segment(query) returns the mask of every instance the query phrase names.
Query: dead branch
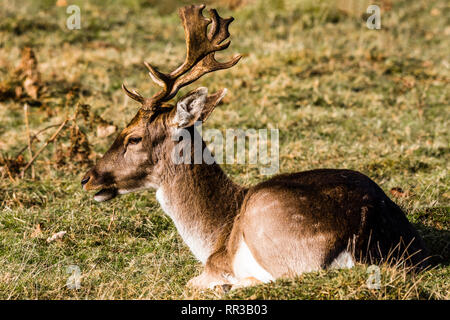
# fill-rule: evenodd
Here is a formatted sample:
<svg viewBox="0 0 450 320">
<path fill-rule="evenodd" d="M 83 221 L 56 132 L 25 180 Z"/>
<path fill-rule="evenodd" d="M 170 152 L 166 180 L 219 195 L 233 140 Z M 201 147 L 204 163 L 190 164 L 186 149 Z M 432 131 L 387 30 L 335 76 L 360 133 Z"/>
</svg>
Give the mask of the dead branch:
<svg viewBox="0 0 450 320">
<path fill-rule="evenodd" d="M 1 158 L 2 161 L 0 162 L 3 162 L 5 166 L 4 166 L 8 175 L 8 176 L 11 181 L 11 182 L 15 182 L 15 179 L 14 179 L 12 174 L 8 165 L 8 163 L 3 155 L 4 154 L 0 154 Z"/>
<path fill-rule="evenodd" d="M 28 115 L 28 106 L 26 103 L 24 106 L 24 114 L 26 127 L 27 135 L 28 148 L 30 159 L 34 158 L 33 157 L 32 150 L 30 133 Z M 34 166 L 31 166 L 31 174 L 33 180 L 35 177 L 35 173 Z M 21 178 L 25 177 L 24 176 L 25 171 L 22 171 L 22 175 Z"/>
<path fill-rule="evenodd" d="M 30 143 L 33 143 L 34 139 L 35 141 L 39 135 L 47 130 L 55 127 L 59 127 L 61 124 L 62 123 L 57 123 L 59 124 L 50 125 L 42 129 L 32 136 L 31 135 L 30 141 L 31 139 Z M 24 152 L 28 147 L 28 146 L 29 145 L 25 146 L 16 154 L 15 158 L 16 158 Z"/>
<path fill-rule="evenodd" d="M 24 168 L 22 172 L 22 176 L 25 173 L 28 168 L 32 165 L 35 160 L 39 155 L 47 146 L 50 143 L 54 141 L 60 132 L 69 120 L 69 119 L 66 118 L 56 131 L 41 147 L 36 153 L 26 166 Z"/>
</svg>

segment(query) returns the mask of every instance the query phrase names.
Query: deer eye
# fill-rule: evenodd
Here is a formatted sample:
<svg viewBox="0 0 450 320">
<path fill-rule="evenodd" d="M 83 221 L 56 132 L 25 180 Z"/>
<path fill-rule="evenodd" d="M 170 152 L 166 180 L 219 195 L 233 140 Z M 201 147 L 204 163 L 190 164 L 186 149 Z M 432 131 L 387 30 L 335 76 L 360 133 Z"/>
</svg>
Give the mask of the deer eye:
<svg viewBox="0 0 450 320">
<path fill-rule="evenodd" d="M 135 145 L 141 142 L 142 141 L 142 137 L 130 137 L 128 140 L 128 144 Z"/>
</svg>

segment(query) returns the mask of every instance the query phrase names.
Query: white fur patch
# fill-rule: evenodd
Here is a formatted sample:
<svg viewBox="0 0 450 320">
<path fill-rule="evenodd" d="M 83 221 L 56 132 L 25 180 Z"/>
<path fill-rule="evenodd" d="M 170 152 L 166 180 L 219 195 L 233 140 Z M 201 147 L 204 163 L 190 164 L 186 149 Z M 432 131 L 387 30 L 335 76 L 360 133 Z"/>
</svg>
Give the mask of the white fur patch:
<svg viewBox="0 0 450 320">
<path fill-rule="evenodd" d="M 176 211 L 176 209 L 171 204 L 169 200 L 165 195 L 162 186 L 156 190 L 156 198 L 159 203 L 166 214 L 173 220 L 176 227 L 183 240 L 187 245 L 198 260 L 204 264 L 205 264 L 208 258 L 211 253 L 210 245 L 208 245 L 208 240 L 201 232 L 200 228 L 195 226 L 187 227 L 180 218 L 183 214 Z"/>
<path fill-rule="evenodd" d="M 134 192 L 136 192 L 151 189 L 156 189 L 157 187 L 157 185 L 153 183 L 146 181 L 143 185 L 138 187 L 127 189 L 120 189 L 118 190 L 118 194 L 123 195 Z"/>
<path fill-rule="evenodd" d="M 117 193 L 113 190 L 101 190 L 100 192 L 95 195 L 94 196 L 94 200 L 98 202 L 101 202 L 109 200 L 115 197 Z"/>
<path fill-rule="evenodd" d="M 274 279 L 271 274 L 267 272 L 264 268 L 260 266 L 254 257 L 244 240 L 242 239 L 240 243 L 237 251 L 234 258 L 233 263 L 233 268 L 234 274 L 236 279 L 243 279 L 249 277 L 253 277 L 265 283 L 275 280 Z"/>
<path fill-rule="evenodd" d="M 332 268 L 340 269 L 343 268 L 352 268 L 354 265 L 354 261 L 353 257 L 349 251 L 345 250 L 344 250 L 334 259 L 330 266 Z"/>
</svg>

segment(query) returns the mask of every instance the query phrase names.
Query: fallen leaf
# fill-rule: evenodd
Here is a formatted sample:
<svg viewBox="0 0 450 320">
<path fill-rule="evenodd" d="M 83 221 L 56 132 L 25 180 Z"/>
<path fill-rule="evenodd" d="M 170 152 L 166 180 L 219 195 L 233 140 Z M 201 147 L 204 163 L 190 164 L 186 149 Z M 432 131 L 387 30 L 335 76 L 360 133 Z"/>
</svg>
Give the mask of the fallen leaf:
<svg viewBox="0 0 450 320">
<path fill-rule="evenodd" d="M 40 224 L 37 224 L 34 229 L 30 236 L 32 238 L 36 238 L 41 236 L 42 234 L 42 232 Z"/>
<path fill-rule="evenodd" d="M 56 5 L 58 7 L 62 7 L 67 6 L 67 1 L 65 0 L 57 0 Z"/>
<path fill-rule="evenodd" d="M 66 233 L 66 231 L 61 231 L 59 232 L 54 234 L 46 240 L 48 243 L 52 242 L 56 240 L 61 240 Z"/>
<path fill-rule="evenodd" d="M 29 47 L 26 47 L 22 50 L 21 57 L 22 55 L 20 65 L 16 68 L 15 73 L 17 77 L 21 80 L 22 84 L 23 90 L 19 87 L 15 89 L 17 98 L 20 98 L 24 92 L 22 91 L 24 90 L 27 95 L 33 99 L 37 100 L 41 86 L 41 80 L 40 73 L 38 69 L 38 64 L 36 56 L 33 50 Z"/>
<path fill-rule="evenodd" d="M 436 9 L 438 8 L 433 8 L 431 11 L 431 15 L 434 16 L 439 16 L 441 14 L 440 10 Z"/>
<path fill-rule="evenodd" d="M 410 196 L 410 192 L 409 191 L 405 191 L 401 188 L 399 187 L 395 187 L 391 189 L 390 192 L 392 195 L 393 196 L 399 198 L 403 197 L 408 197 Z"/>
<path fill-rule="evenodd" d="M 26 78 L 23 84 L 24 89 L 31 98 L 36 99 L 38 98 L 39 87 L 34 80 L 30 78 Z"/>
<path fill-rule="evenodd" d="M 101 138 L 110 136 L 112 134 L 117 130 L 116 126 L 112 125 L 99 125 L 97 128 L 97 136 Z"/>
</svg>

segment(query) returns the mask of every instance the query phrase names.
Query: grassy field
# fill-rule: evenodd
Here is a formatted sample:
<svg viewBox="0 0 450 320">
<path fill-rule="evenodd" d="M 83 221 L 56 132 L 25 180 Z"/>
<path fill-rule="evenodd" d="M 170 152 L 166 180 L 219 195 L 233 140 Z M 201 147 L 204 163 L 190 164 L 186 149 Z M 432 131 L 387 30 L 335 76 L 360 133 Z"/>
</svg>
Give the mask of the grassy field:
<svg viewBox="0 0 450 320">
<path fill-rule="evenodd" d="M 138 109 L 138 105 L 127 98 L 120 88 L 122 81 L 146 95 L 156 91 L 142 63 L 145 59 L 169 71 L 182 62 L 185 50 L 183 31 L 175 9 L 189 2 L 121 0 L 116 1 L 68 1 L 79 5 L 81 10 L 81 30 L 68 30 L 66 6 L 55 6 L 55 1 L 6 1 L 0 14 L 0 299 L 350 299 L 450 299 L 450 272 L 449 107 L 449 7 L 447 1 L 382 1 L 381 30 L 369 30 L 362 16 L 367 8 L 364 1 L 261 1 L 208 1 L 224 16 L 234 15 L 236 21 L 231 25 L 232 45 L 220 58 L 239 52 L 245 57 L 235 68 L 203 77 L 195 86 L 206 86 L 212 91 L 225 87 L 230 89 L 224 103 L 205 124 L 205 128 L 280 128 L 280 171 L 291 172 L 319 168 L 346 168 L 361 171 L 377 182 L 407 213 L 440 263 L 431 270 L 415 275 L 406 274 L 401 268 L 381 267 L 381 289 L 367 289 L 367 266 L 359 265 L 351 270 L 325 271 L 305 274 L 297 278 L 231 292 L 194 292 L 185 288 L 186 282 L 202 270 L 182 241 L 169 217 L 165 216 L 151 191 L 126 195 L 105 203 L 96 203 L 90 194 L 81 190 L 80 179 L 92 163 L 110 146 L 115 134 L 104 137 L 106 131 L 124 127 Z M 32 136 L 48 126 L 54 126 L 38 134 L 31 151 L 35 154 L 65 118 L 70 119 L 57 138 L 46 147 L 33 164 L 34 179 L 30 168 L 22 179 L 19 172 L 29 160 L 24 104 L 29 104 L 29 131 Z M 259 174 L 257 166 L 227 166 L 223 169 L 238 182 L 249 185 L 268 178 Z M 78 266 L 82 274 L 79 290 L 66 287 L 71 264 Z M 62 239 L 51 242 L 45 240 L 60 231 L 67 231 Z M 31 57 L 27 46 L 35 53 L 37 64 Z"/>
</svg>

